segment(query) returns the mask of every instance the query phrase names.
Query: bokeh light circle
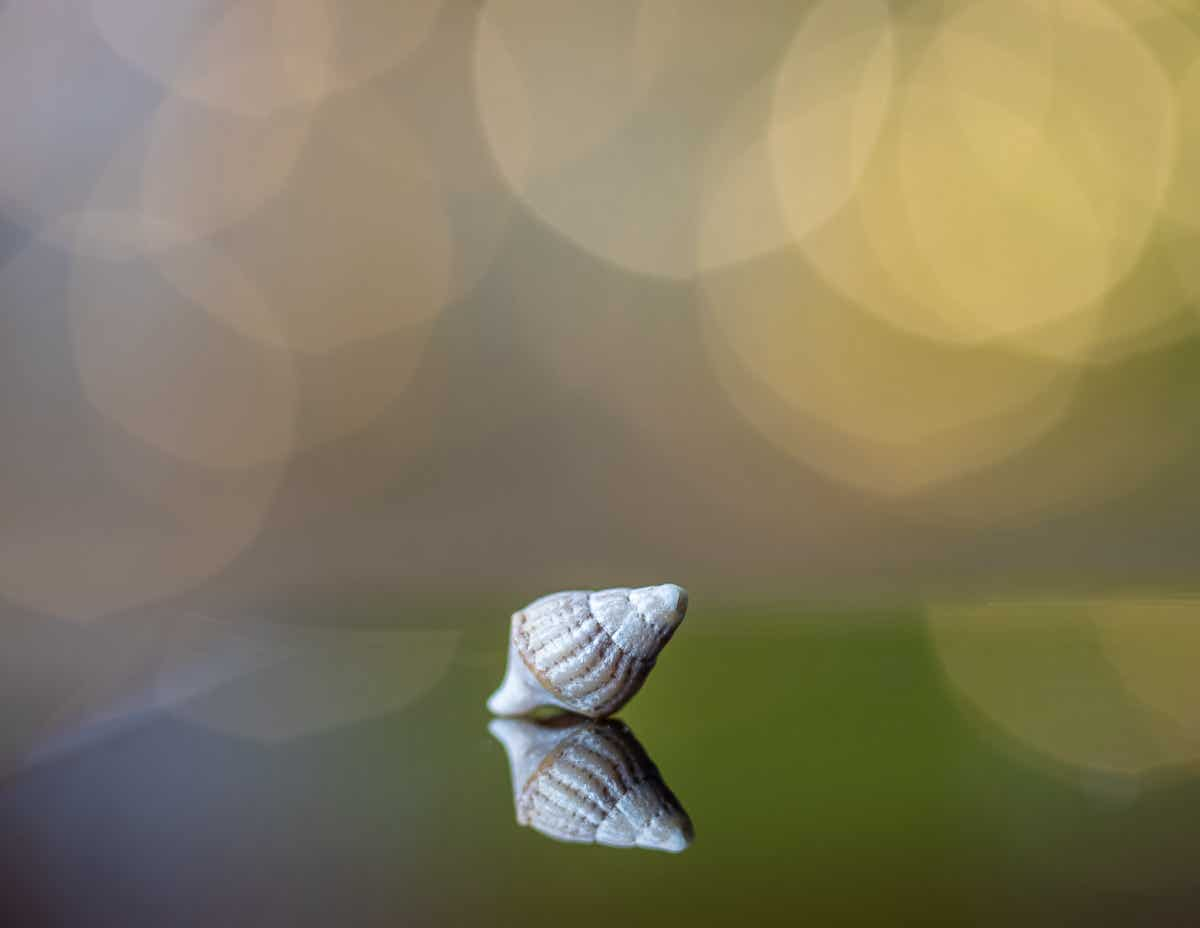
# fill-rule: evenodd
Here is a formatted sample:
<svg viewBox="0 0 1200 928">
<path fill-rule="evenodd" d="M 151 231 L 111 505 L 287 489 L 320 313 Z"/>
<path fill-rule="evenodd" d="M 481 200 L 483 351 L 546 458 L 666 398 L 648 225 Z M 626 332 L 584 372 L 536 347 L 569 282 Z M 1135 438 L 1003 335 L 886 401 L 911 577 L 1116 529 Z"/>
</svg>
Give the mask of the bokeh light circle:
<svg viewBox="0 0 1200 928">
<path fill-rule="evenodd" d="M 309 627 L 249 623 L 192 623 L 180 627 L 167 645 L 151 689 L 152 702 L 182 720 L 227 735 L 270 744 L 323 733 L 372 718 L 399 713 L 425 696 L 448 674 L 461 634 L 453 629 Z"/>
<path fill-rule="evenodd" d="M 73 14 L 69 4 L 19 0 L 0 8 L 0 119 L 6 142 L 0 148 L 0 207 L 6 220 L 36 231 L 60 215 L 79 210 L 94 185 L 94 173 L 122 143 L 130 125 L 140 120 L 152 103 L 144 89 Z"/>
<path fill-rule="evenodd" d="M 833 283 L 892 323 L 928 337 L 964 344 L 1002 341 L 1018 349 L 1081 361 L 1098 348 L 1106 297 L 1139 260 L 1169 182 L 1173 139 L 1173 92 L 1161 67 L 1127 24 L 1095 3 L 979 0 L 930 25 L 908 28 L 922 37 L 878 153 L 859 186 L 855 217 L 845 217 L 802 243 L 812 260 Z M 1154 313 L 1131 320 L 1121 331 L 1159 323 Z"/>
<path fill-rule="evenodd" d="M 883 0 L 827 0 L 808 15 L 778 70 L 769 130 L 768 148 L 779 199 L 793 237 L 799 240 L 831 218 L 853 195 L 884 124 L 891 97 L 895 63 L 891 13 Z"/>
<path fill-rule="evenodd" d="M 1200 53 L 1181 77 L 1178 89 L 1179 134 L 1174 181 L 1165 205 L 1165 212 L 1172 225 L 1165 237 L 1166 247 L 1177 278 L 1200 315 L 1200 262 L 1196 259 L 1200 246 L 1200 177 L 1194 169 L 1200 158 Z"/>
<path fill-rule="evenodd" d="M 5 392 L 20 396 L 35 388 L 38 402 L 8 406 L 0 416 L 7 453 L 6 475 L 0 493 L 7 520 L 0 541 L 0 596 L 43 613 L 77 622 L 98 618 L 181 593 L 223 569 L 256 538 L 283 474 L 280 461 L 249 468 L 233 466 L 247 460 L 246 451 L 231 452 L 214 438 L 212 415 L 196 437 L 172 447 L 176 434 L 160 425 L 161 408 L 138 405 L 124 405 L 122 394 L 85 396 L 77 372 L 72 332 L 78 318 L 72 286 L 86 278 L 101 285 L 86 312 L 114 310 L 120 324 L 102 330 L 88 352 L 111 353 L 116 364 L 143 374 L 146 393 L 157 390 L 159 404 L 188 402 L 207 416 L 216 400 L 209 394 L 181 398 L 125 324 L 158 293 L 156 308 L 186 313 L 188 304 L 141 258 L 71 254 L 36 241 L 0 268 L 0 299 L 6 307 L 5 334 L 22 347 L 23 362 L 4 365 Z M 123 289 L 106 272 L 121 263 L 136 270 Z M 279 450 L 257 438 L 249 444 L 254 453 Z M 251 416 L 268 409 L 244 398 L 242 407 Z M 171 448 L 169 454 L 135 434 L 137 429 Z M 192 316 L 202 334 L 210 323 L 200 311 Z M 94 400 L 109 406 L 101 414 Z M 280 422 L 290 422 L 284 407 Z"/>
<path fill-rule="evenodd" d="M 1195 710 L 1195 604 L 1129 600 L 994 604 L 983 606 L 933 606 L 927 611 L 929 636 L 948 683 L 974 716 L 1003 734 L 1012 748 L 1043 764 L 1055 766 L 1076 778 L 1094 772 L 1136 777 L 1200 762 L 1200 737 Z"/>
<path fill-rule="evenodd" d="M 477 21 L 474 69 L 476 94 L 482 124 L 493 154 L 504 177 L 516 191 L 523 192 L 533 178 L 550 175 L 593 150 L 629 120 L 646 95 L 646 81 L 633 65 L 642 1 L 622 0 L 570 11 L 551 0 L 487 0 Z"/>
<path fill-rule="evenodd" d="M 882 127 L 892 92 L 895 62 L 892 20 L 886 5 L 875 0 L 854 0 L 848 3 L 821 2 L 808 12 L 776 70 L 747 92 L 709 140 L 702 211 L 698 224 L 697 265 L 701 271 L 715 270 L 789 246 L 829 220 L 853 195 Z"/>
<path fill-rule="evenodd" d="M 252 215 L 266 203 L 285 192 L 307 144 L 310 121 L 307 111 L 260 119 L 207 109 L 176 98 L 168 98 L 160 105 L 143 131 L 130 139 L 120 161 L 115 159 L 108 172 L 136 177 L 137 205 L 142 211 L 176 227 L 194 239 L 211 235 Z M 106 177 L 102 177 L 95 195 L 103 196 Z"/>
<path fill-rule="evenodd" d="M 307 144 L 285 193 L 230 230 L 223 240 L 260 285 L 278 313 L 290 346 L 299 353 L 318 354 L 433 320 L 445 306 L 449 292 L 454 243 L 439 175 L 414 130 L 403 118 L 371 103 L 366 91 L 325 106 L 313 124 Z"/>
<path fill-rule="evenodd" d="M 1190 168 L 1200 156 L 1200 55 L 1181 77 L 1178 88 L 1179 135 L 1176 156 L 1177 167 L 1170 196 L 1165 200 L 1165 210 L 1171 218 L 1194 229 L 1200 230 L 1200 180 Z"/>
<path fill-rule="evenodd" d="M 411 123 L 366 90 L 341 96 L 321 109 L 286 192 L 222 235 L 222 246 L 235 255 L 275 312 L 298 369 L 301 399 L 296 439 L 299 448 L 319 445 L 362 429 L 382 415 L 407 388 L 423 356 L 433 325 L 452 297 L 452 274 L 456 267 L 457 246 L 441 177 Z"/>
<path fill-rule="evenodd" d="M 350 89 L 399 64 L 420 46 L 432 28 L 442 0 L 408 0 L 402 3 L 368 0 L 333 3 L 328 0 L 263 0 L 259 2 L 184 0 L 158 5 L 152 13 L 119 0 L 90 0 L 93 19 L 99 32 L 115 52 L 175 94 L 213 108 L 250 116 L 264 116 L 287 108 L 315 106 L 333 93 Z M 341 29 L 342 20 L 354 20 L 354 30 Z"/>
<path fill-rule="evenodd" d="M 1076 372 L 1052 362 L 994 348 L 945 345 L 898 331 L 825 288 L 794 251 L 783 251 L 703 278 L 706 344 L 725 392 L 746 419 L 774 443 L 833 480 L 886 496 L 908 496 L 993 464 L 1020 451 L 1051 428 L 1069 410 Z"/>
<path fill-rule="evenodd" d="M 732 18 L 722 3 L 619 2 L 591 8 L 586 12 L 538 0 L 489 0 L 479 19 L 474 76 L 481 122 L 502 176 L 526 209 L 550 229 L 590 255 L 630 272 L 673 279 L 690 279 L 697 271 L 696 234 L 709 181 L 725 169 L 715 163 L 711 137 L 726 111 L 765 79 L 805 11 L 791 4 L 772 4 L 753 19 Z M 735 157 L 740 145 L 727 149 Z"/>
<path fill-rule="evenodd" d="M 73 342 L 84 392 L 97 409 L 134 435 L 167 454 L 210 468 L 247 468 L 286 458 L 291 450 L 296 408 L 296 383 L 290 353 L 278 346 L 282 336 L 270 306 L 233 260 L 213 247 L 194 245 L 184 252 L 150 257 L 138 255 L 122 259 L 87 257 L 80 246 L 72 263 L 70 293 Z M 262 340 L 243 337 L 247 329 L 266 334 Z M 237 328 L 217 323 L 220 318 L 237 319 Z"/>
</svg>

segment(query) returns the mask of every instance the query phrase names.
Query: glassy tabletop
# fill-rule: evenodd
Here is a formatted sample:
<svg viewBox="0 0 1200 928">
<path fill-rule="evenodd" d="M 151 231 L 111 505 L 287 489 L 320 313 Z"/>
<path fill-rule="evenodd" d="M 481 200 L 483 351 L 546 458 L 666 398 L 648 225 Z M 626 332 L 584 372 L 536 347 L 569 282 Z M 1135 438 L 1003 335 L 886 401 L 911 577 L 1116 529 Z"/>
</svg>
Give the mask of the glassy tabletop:
<svg viewBox="0 0 1200 928">
<path fill-rule="evenodd" d="M 35 685 L 7 709 L 5 780 L 0 788 L 1 918 L 4 924 L 355 924 L 671 924 L 783 922 L 906 924 L 1067 924 L 1184 923 L 1198 906 L 1197 753 L 1194 603 L 969 604 L 920 611 L 824 612 L 808 607 L 703 611 L 683 626 L 641 694 L 611 723 L 568 718 L 495 724 L 483 705 L 504 667 L 504 624 L 485 608 L 427 628 L 389 615 L 352 627 L 190 621 L 171 642 L 147 644 L 134 629 L 90 630 L 96 687 L 66 710 L 40 711 Z M 520 803 L 536 778 L 585 757 L 605 756 L 616 804 L 627 790 L 670 811 L 659 843 L 563 834 Z M 37 645 L 32 627 L 15 649 Z"/>
</svg>

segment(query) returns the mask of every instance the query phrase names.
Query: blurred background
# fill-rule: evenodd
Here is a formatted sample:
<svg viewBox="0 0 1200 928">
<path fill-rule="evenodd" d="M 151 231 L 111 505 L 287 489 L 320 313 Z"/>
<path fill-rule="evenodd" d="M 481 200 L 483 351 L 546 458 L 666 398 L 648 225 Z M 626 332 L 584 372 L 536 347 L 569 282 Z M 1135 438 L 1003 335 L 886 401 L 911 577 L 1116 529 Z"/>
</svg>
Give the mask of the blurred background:
<svg viewBox="0 0 1200 928">
<path fill-rule="evenodd" d="M 599 5 L 530 0 L 0 0 L 0 666 L 5 702 L 0 773 L 12 775 L 111 726 L 167 709 L 180 729 L 275 745 L 396 712 L 464 675 L 499 679 L 508 612 L 550 590 L 676 581 L 692 591 L 694 635 L 787 641 L 818 610 L 822 627 L 902 624 L 918 643 L 881 681 L 927 665 L 946 714 L 1031 763 L 1127 799 L 1138 792 L 1103 778 L 1191 768 L 1200 754 L 1195 667 L 1200 510 L 1200 11 L 1189 0 L 754 0 L 607 0 Z M 719 656 L 695 664 L 720 678 Z"/>
<path fill-rule="evenodd" d="M 430 594 L 680 578 L 709 589 L 841 597 L 943 587 L 1150 586 L 1190 581 L 1200 558 L 1199 421 L 1200 39 L 1190 4 L 1150 0 L 937 3 L 763 2 L 735 14 L 724 3 L 614 2 L 584 11 L 546 2 L 179 2 L 152 8 L 113 0 L 9 0 L 0 18 L 0 296 L 4 518 L 0 534 L 0 593 L 15 606 L 80 621 L 178 597 L 270 602 L 296 589 L 368 588 Z"/>
</svg>

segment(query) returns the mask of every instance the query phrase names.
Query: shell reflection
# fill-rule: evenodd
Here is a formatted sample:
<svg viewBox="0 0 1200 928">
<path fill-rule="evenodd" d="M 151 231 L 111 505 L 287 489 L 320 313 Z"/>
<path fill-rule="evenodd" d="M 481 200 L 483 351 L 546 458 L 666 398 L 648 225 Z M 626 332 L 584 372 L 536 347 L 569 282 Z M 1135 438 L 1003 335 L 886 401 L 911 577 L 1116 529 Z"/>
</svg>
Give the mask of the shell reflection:
<svg viewBox="0 0 1200 928">
<path fill-rule="evenodd" d="M 510 764 L 517 822 L 558 841 L 622 847 L 638 847 L 677 853 L 689 847 L 694 835 L 691 821 L 630 729 L 619 720 L 590 720 L 568 715 L 546 722 L 511 719 L 493 720 L 488 729 L 505 747 Z"/>
</svg>

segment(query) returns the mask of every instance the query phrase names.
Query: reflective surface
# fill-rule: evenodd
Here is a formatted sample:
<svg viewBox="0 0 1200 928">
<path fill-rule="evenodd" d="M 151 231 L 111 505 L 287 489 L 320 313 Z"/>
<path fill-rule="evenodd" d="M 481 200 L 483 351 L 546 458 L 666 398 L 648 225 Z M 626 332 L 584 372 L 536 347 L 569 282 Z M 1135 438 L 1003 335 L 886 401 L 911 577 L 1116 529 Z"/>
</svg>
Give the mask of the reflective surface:
<svg viewBox="0 0 1200 928">
<path fill-rule="evenodd" d="M 796 607 L 715 609 L 699 600 L 642 693 L 622 713 L 696 823 L 696 840 L 682 855 L 564 844 L 516 824 L 506 754 L 489 735 L 483 701 L 503 669 L 507 600 L 446 614 L 382 608 L 372 621 L 321 628 L 234 622 L 192 636 L 191 648 L 146 644 L 121 665 L 115 639 L 72 644 L 78 667 L 55 677 L 46 656 L 68 652 L 44 620 L 7 626 L 2 673 L 6 777 L 0 791 L 0 922 L 7 924 L 563 924 L 696 924 L 765 918 L 884 924 L 1185 924 L 1200 908 L 1195 818 L 1200 786 L 1186 734 L 1196 704 L 1197 606 L 1191 598 L 971 604 L 857 613 Z M 92 672 L 90 696 L 80 691 L 85 668 Z M 65 737 L 83 725 L 93 737 Z"/>
</svg>

